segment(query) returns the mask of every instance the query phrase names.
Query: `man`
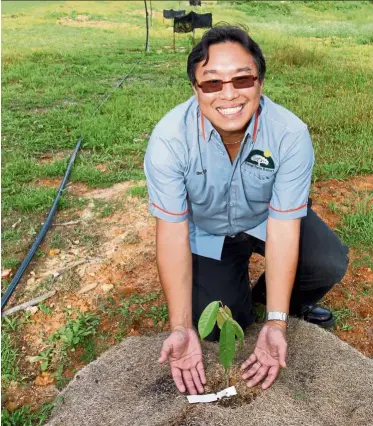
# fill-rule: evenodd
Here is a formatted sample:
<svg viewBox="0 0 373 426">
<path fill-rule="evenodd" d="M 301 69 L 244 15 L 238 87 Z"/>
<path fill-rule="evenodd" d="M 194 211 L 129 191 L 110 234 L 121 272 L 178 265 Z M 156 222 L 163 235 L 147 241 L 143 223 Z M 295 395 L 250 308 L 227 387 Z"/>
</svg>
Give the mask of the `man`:
<svg viewBox="0 0 373 426">
<path fill-rule="evenodd" d="M 252 301 L 266 304 L 267 319 L 260 333 L 253 353 L 242 366 L 243 378 L 250 387 L 262 382 L 263 390 L 272 385 L 279 373 L 280 367 L 285 367 L 287 350 L 286 332 L 289 313 L 326 328 L 335 322 L 330 311 L 315 304 L 345 275 L 348 263 L 348 249 L 311 209 L 311 204 L 308 200 L 314 156 L 307 126 L 293 114 L 262 94 L 266 65 L 260 47 L 240 27 L 216 26 L 207 32 L 189 55 L 187 69 L 194 93 L 192 98 L 170 111 L 156 126 L 151 136 L 145 158 L 145 164 L 151 213 L 156 216 L 156 245 L 159 276 L 168 304 L 171 334 L 164 342 L 159 362 L 170 362 L 172 376 L 178 389 L 191 394 L 202 393 L 206 382 L 199 339 L 195 329 L 203 309 L 212 301 L 221 301 L 231 309 L 235 320 L 244 328 L 253 322 Z M 265 271 L 251 292 L 249 284 L 248 263 L 253 251 L 266 257 Z M 219 332 L 216 328 L 208 338 L 216 341 Z"/>
</svg>

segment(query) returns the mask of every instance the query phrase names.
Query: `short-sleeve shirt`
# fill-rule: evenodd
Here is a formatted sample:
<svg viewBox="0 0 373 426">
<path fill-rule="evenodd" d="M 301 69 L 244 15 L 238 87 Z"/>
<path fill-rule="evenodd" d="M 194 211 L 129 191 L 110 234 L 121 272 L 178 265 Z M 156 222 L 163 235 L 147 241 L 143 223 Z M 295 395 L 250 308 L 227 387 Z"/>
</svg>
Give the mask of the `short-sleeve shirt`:
<svg viewBox="0 0 373 426">
<path fill-rule="evenodd" d="M 306 216 L 314 157 L 314 153 L 307 125 L 291 112 L 262 95 L 260 105 L 247 127 L 239 152 L 232 164 L 219 133 L 202 113 L 194 95 L 187 101 L 177 106 L 165 115 L 154 128 L 148 144 L 144 164 L 149 197 L 149 209 L 152 215 L 169 222 L 189 221 L 189 234 L 191 250 L 195 254 L 220 260 L 225 236 L 234 236 L 241 231 L 265 241 L 268 216 L 281 220 L 295 219 Z"/>
</svg>

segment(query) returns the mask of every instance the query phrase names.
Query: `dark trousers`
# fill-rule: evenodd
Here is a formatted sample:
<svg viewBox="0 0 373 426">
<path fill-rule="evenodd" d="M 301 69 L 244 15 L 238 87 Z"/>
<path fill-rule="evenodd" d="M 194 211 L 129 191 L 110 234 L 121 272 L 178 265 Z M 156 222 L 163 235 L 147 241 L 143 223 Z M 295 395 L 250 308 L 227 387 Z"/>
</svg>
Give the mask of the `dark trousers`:
<svg viewBox="0 0 373 426">
<path fill-rule="evenodd" d="M 243 232 L 233 238 L 225 237 L 221 261 L 193 254 L 193 288 L 192 297 L 193 321 L 196 328 L 200 316 L 205 307 L 212 301 L 221 301 L 231 309 L 234 318 L 244 329 L 255 320 L 252 310 L 252 301 L 261 301 L 265 303 L 265 273 L 262 274 L 252 291 L 250 290 L 248 269 L 250 257 L 254 252 L 264 256 L 266 243 Z M 298 264 L 290 304 L 290 315 L 300 316 L 302 311 L 308 306 L 317 302 L 337 283 L 342 279 L 346 272 L 349 260 L 347 255 L 349 250 L 339 239 L 335 233 L 319 218 L 309 205 L 307 216 L 301 219 L 301 226 Z M 212 333 L 208 336 L 207 340 L 217 340 L 220 332 L 216 326 Z"/>
</svg>

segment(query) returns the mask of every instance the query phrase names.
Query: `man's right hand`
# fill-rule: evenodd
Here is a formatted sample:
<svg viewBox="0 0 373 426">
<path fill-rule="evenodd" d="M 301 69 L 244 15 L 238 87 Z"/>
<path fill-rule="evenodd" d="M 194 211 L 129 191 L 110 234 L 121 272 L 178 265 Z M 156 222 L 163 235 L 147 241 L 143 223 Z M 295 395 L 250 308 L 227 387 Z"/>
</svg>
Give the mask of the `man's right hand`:
<svg viewBox="0 0 373 426">
<path fill-rule="evenodd" d="M 178 328 L 173 330 L 170 336 L 164 341 L 159 361 L 162 364 L 168 360 L 170 364 L 171 372 L 174 381 L 179 391 L 183 393 L 187 390 L 192 395 L 205 392 L 203 386 L 206 382 L 205 374 L 202 359 L 202 352 L 200 342 L 197 334 L 194 329 L 186 328 Z"/>
</svg>

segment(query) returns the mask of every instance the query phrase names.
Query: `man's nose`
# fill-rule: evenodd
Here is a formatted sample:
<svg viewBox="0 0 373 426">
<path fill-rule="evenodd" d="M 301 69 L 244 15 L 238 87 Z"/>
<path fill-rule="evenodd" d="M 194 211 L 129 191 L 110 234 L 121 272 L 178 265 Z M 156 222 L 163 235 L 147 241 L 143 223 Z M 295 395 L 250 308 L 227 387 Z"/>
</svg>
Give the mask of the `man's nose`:
<svg viewBox="0 0 373 426">
<path fill-rule="evenodd" d="M 232 81 L 227 83 L 223 84 L 223 88 L 221 92 L 221 97 L 222 99 L 231 100 L 237 98 L 239 95 L 238 90 L 234 88 Z"/>
</svg>

